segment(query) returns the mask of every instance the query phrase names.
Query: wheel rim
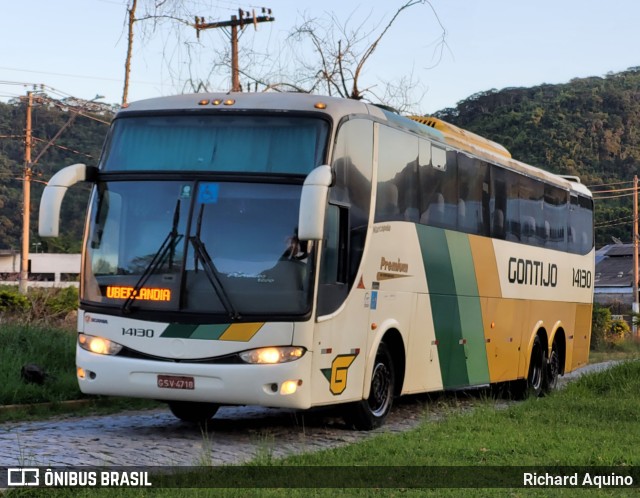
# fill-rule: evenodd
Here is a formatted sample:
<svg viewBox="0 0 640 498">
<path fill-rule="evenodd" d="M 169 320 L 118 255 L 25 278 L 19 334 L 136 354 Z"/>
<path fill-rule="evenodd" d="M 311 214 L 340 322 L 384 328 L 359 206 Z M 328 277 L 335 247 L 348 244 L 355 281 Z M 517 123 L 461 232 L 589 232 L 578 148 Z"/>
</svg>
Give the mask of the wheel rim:
<svg viewBox="0 0 640 498">
<path fill-rule="evenodd" d="M 372 376 L 371 390 L 368 402 L 371 412 L 376 418 L 384 415 L 390 406 L 392 397 L 391 390 L 391 373 L 388 366 L 384 363 L 377 363 L 374 369 Z"/>
<path fill-rule="evenodd" d="M 551 356 L 549 362 L 549 367 L 548 371 L 549 379 L 549 387 L 552 388 L 556 385 L 559 374 L 560 366 L 560 361 L 558 353 L 555 347 L 554 347 L 551 353 Z"/>
</svg>

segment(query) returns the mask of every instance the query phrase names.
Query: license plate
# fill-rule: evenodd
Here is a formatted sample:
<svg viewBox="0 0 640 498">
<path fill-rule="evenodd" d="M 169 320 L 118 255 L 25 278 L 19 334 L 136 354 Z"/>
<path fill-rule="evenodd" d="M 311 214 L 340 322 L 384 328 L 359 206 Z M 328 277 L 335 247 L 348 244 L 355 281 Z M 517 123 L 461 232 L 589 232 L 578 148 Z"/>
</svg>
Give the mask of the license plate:
<svg viewBox="0 0 640 498">
<path fill-rule="evenodd" d="M 195 387 L 195 382 L 193 377 L 189 376 L 158 375 L 157 380 L 157 385 L 159 388 L 178 389 L 184 389 L 193 390 Z"/>
</svg>

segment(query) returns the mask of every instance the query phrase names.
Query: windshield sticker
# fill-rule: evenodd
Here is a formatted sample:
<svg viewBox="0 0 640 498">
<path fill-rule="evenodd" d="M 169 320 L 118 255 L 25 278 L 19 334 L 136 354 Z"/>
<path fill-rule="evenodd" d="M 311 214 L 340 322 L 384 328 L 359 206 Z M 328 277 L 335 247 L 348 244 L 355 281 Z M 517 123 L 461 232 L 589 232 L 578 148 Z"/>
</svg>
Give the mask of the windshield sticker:
<svg viewBox="0 0 640 498">
<path fill-rule="evenodd" d="M 202 183 L 199 185 L 198 198 L 198 202 L 202 204 L 210 204 L 217 203 L 218 197 L 219 185 L 216 183 Z"/>
<path fill-rule="evenodd" d="M 190 184 L 186 184 L 181 186 L 180 195 L 181 198 L 187 199 L 191 197 L 192 191 L 192 187 Z"/>
</svg>

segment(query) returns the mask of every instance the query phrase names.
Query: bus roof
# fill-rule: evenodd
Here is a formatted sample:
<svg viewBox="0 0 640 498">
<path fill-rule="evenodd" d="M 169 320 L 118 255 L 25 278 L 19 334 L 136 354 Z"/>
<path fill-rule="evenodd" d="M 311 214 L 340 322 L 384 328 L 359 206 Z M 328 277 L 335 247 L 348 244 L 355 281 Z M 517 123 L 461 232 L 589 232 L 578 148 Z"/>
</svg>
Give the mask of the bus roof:
<svg viewBox="0 0 640 498">
<path fill-rule="evenodd" d="M 318 112 L 329 116 L 335 124 L 347 115 L 369 115 L 379 120 L 442 143 L 449 148 L 463 151 L 477 157 L 508 168 L 518 172 L 562 187 L 590 197 L 591 193 L 584 185 L 572 179 L 568 179 L 513 159 L 508 151 L 501 145 L 437 119 L 437 124 L 430 122 L 430 118 L 405 117 L 358 100 L 340 98 L 300 93 L 274 92 L 247 93 L 243 92 L 207 93 L 187 94 L 147 99 L 127 104 L 118 112 L 118 116 L 140 112 L 169 111 L 182 111 L 208 109 L 215 109 L 221 112 L 267 110 L 286 112 Z"/>
</svg>

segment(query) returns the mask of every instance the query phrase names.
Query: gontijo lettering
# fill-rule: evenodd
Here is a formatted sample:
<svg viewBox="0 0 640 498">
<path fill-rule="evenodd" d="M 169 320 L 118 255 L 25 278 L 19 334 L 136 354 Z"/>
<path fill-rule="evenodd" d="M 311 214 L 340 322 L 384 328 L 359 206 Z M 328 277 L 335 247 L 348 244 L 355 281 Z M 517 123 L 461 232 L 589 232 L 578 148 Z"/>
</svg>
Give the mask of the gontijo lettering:
<svg viewBox="0 0 640 498">
<path fill-rule="evenodd" d="M 508 264 L 508 278 L 510 283 L 547 287 L 556 287 L 558 275 L 558 268 L 556 264 L 548 263 L 526 259 L 511 257 Z"/>
<path fill-rule="evenodd" d="M 106 297 L 110 299 L 127 299 L 132 296 L 137 300 L 160 301 L 171 301 L 171 289 L 155 288 L 141 288 L 136 293 L 133 287 L 121 286 L 108 286 L 106 289 Z"/>
</svg>

